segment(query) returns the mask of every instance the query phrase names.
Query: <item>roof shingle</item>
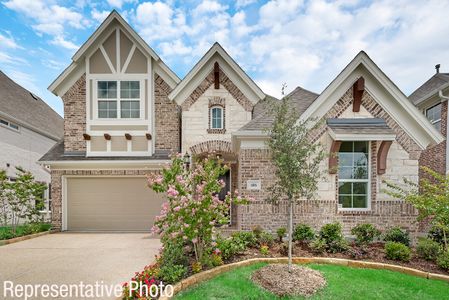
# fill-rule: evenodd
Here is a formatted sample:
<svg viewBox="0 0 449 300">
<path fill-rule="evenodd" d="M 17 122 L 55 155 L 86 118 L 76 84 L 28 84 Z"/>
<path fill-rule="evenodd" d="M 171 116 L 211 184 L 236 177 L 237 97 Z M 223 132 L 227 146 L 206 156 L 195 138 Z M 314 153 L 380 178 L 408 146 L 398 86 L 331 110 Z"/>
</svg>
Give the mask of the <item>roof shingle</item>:
<svg viewBox="0 0 449 300">
<path fill-rule="evenodd" d="M 422 101 L 429 97 L 435 93 L 445 85 L 449 84 L 449 73 L 436 73 L 428 80 L 411 94 L 408 97 L 411 102 L 416 105 Z"/>
<path fill-rule="evenodd" d="M 23 127 L 31 126 L 38 130 L 51 136 L 55 139 L 60 139 L 63 135 L 64 123 L 62 117 L 51 108 L 41 99 L 12 80 L 0 70 L 0 112 L 12 117 L 21 122 Z"/>
</svg>

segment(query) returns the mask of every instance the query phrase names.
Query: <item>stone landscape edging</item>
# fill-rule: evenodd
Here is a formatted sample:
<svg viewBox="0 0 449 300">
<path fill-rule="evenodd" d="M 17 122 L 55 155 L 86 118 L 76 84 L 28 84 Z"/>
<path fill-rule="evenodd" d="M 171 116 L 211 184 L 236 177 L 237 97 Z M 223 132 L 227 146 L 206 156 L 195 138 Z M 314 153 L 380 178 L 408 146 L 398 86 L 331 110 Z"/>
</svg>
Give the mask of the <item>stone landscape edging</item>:
<svg viewBox="0 0 449 300">
<path fill-rule="evenodd" d="M 388 270 L 428 279 L 433 279 L 445 281 L 449 283 L 449 276 L 447 275 L 426 272 L 411 268 L 395 265 L 382 263 L 361 261 L 346 259 L 333 258 L 315 257 L 295 257 L 291 260 L 296 264 L 305 264 L 312 263 L 338 265 L 358 268 L 381 269 Z M 284 257 L 282 258 L 255 258 L 220 266 L 191 276 L 181 281 L 174 285 L 174 295 L 194 285 L 213 278 L 218 275 L 236 268 L 250 265 L 261 262 L 276 263 L 288 263 L 288 257 Z M 159 300 L 167 300 L 171 297 L 160 297 Z"/>
<path fill-rule="evenodd" d="M 43 231 L 45 232 L 41 232 L 34 234 L 27 235 L 10 239 L 6 240 L 0 240 L 0 246 L 8 245 L 11 244 L 27 240 L 39 237 L 50 233 L 50 231 Z"/>
</svg>

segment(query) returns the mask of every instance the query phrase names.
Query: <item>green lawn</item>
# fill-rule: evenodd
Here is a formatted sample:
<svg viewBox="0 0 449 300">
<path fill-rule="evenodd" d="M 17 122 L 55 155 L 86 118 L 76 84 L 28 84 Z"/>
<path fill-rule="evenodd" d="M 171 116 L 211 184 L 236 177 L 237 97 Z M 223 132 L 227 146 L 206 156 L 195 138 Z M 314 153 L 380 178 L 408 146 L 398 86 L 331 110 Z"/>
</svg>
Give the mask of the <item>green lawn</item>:
<svg viewBox="0 0 449 300">
<path fill-rule="evenodd" d="M 449 299 L 449 284 L 442 281 L 425 279 L 386 270 L 360 269 L 340 266 L 312 264 L 308 267 L 321 271 L 327 280 L 327 284 L 325 288 L 313 296 L 307 299 L 397 299 L 405 300 L 418 299 Z M 220 275 L 210 280 L 183 292 L 176 296 L 176 300 L 185 299 L 255 299 L 259 300 L 276 298 L 274 295 L 256 286 L 250 279 L 251 273 L 266 264 L 260 263 L 254 265 L 243 267 Z M 281 298 L 284 299 L 305 299 L 302 297 Z"/>
<path fill-rule="evenodd" d="M 51 224 L 43 223 L 39 224 L 33 224 L 19 225 L 16 230 L 16 234 L 13 234 L 11 227 L 0 227 L 0 240 L 4 240 L 22 236 L 41 232 L 50 230 L 51 226 Z"/>
</svg>

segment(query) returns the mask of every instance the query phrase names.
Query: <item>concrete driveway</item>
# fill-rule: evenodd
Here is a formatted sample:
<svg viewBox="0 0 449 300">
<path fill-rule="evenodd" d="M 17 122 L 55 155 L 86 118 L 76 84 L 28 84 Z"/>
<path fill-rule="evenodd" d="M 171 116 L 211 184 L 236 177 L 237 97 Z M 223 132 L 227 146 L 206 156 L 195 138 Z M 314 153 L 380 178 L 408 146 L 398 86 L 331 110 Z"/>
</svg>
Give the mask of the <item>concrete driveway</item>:
<svg viewBox="0 0 449 300">
<path fill-rule="evenodd" d="M 85 285 L 103 281 L 106 285 L 120 284 L 130 279 L 136 271 L 140 271 L 146 265 L 154 261 L 154 257 L 161 245 L 158 239 L 154 239 L 147 233 L 57 233 L 0 247 L 0 298 L 3 299 L 3 293 L 4 281 L 11 281 L 15 284 L 78 284 L 82 281 Z M 109 297 L 101 297 L 105 299 Z"/>
</svg>

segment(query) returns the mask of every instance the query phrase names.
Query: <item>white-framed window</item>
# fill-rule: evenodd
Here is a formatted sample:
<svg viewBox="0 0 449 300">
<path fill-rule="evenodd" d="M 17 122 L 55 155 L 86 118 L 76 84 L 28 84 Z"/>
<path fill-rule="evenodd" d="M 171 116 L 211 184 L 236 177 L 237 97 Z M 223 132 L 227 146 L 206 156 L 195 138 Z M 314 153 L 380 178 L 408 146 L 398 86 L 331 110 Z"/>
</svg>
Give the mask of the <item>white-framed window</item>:
<svg viewBox="0 0 449 300">
<path fill-rule="evenodd" d="M 346 141 L 341 144 L 339 152 L 338 192 L 339 208 L 343 210 L 366 210 L 370 209 L 370 147 L 369 141 Z"/>
<path fill-rule="evenodd" d="M 3 119 L 0 119 L 0 125 L 14 130 L 19 131 L 19 125 L 15 124 Z"/>
<path fill-rule="evenodd" d="M 114 119 L 118 118 L 123 119 L 139 119 L 141 114 L 140 109 L 141 96 L 140 81 L 103 81 L 99 80 L 97 83 L 98 119 Z"/>
<path fill-rule="evenodd" d="M 223 119 L 223 108 L 219 106 L 214 106 L 210 108 L 210 114 L 211 118 L 210 123 L 211 121 L 210 128 L 213 129 L 222 129 L 224 128 Z"/>
<path fill-rule="evenodd" d="M 441 107 L 442 109 L 441 103 L 439 103 L 425 110 L 425 114 L 428 119 L 431 123 L 437 130 L 441 131 Z"/>
</svg>

